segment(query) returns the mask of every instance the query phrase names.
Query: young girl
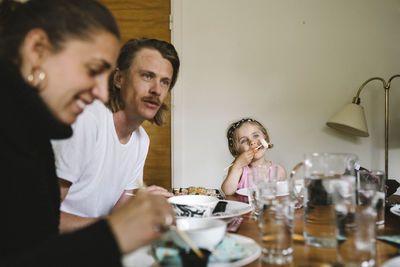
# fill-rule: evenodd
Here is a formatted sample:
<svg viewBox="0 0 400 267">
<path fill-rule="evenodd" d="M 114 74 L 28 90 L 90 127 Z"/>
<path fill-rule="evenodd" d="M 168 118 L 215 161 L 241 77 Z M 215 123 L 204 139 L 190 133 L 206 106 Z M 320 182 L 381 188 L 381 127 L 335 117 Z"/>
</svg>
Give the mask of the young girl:
<svg viewBox="0 0 400 267">
<path fill-rule="evenodd" d="M 273 162 L 269 161 L 264 158 L 267 149 L 274 146 L 270 143 L 270 139 L 266 129 L 262 124 L 255 120 L 250 118 L 245 118 L 231 124 L 227 132 L 228 144 L 231 154 L 236 158 L 230 167 L 227 175 L 221 187 L 223 191 L 226 195 L 233 195 L 237 189 L 248 187 L 247 180 L 247 175 L 251 172 L 251 168 L 256 166 L 265 165 L 266 168 L 277 166 L 271 170 L 278 170 L 277 178 L 280 180 L 286 180 L 286 171 L 282 166 Z M 268 144 L 268 148 L 259 145 L 261 145 L 261 139 L 265 139 Z"/>
</svg>

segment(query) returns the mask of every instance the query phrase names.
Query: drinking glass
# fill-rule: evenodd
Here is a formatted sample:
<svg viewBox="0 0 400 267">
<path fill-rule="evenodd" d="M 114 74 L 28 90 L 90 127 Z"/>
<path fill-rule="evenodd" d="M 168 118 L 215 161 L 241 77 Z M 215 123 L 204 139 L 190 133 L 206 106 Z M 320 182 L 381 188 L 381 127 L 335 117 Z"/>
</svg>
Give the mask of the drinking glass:
<svg viewBox="0 0 400 267">
<path fill-rule="evenodd" d="M 335 210 L 337 226 L 336 231 L 336 235 L 338 244 L 337 249 L 339 261 L 343 266 L 358 266 L 367 267 L 374 266 L 375 262 L 376 238 L 376 210 L 379 197 L 377 193 L 376 186 L 372 184 L 367 184 L 363 186 L 363 190 L 358 192 L 359 198 L 362 194 L 362 203 L 357 204 L 355 191 L 356 188 L 354 183 L 342 179 L 335 184 Z"/>
<path fill-rule="evenodd" d="M 334 191 L 335 184 L 343 179 L 347 180 L 355 185 L 355 171 L 354 166 L 358 159 L 356 155 L 341 153 L 314 153 L 310 154 L 306 154 L 304 161 L 293 169 L 290 176 L 291 194 L 300 191 L 293 187 L 299 184 L 293 180 L 296 175 L 292 175 L 302 168 L 305 171 L 302 177 L 303 183 L 302 193 L 298 195 L 297 199 L 301 200 L 303 196 L 304 216 L 304 236 L 307 244 L 318 247 L 333 248 L 337 247 L 336 232 L 336 219 L 335 214 Z"/>
<path fill-rule="evenodd" d="M 257 184 L 257 203 L 259 207 L 259 228 L 263 254 L 262 259 L 265 262 L 272 264 L 283 264 L 291 262 L 293 250 L 292 245 L 293 219 L 293 206 L 289 196 L 288 183 L 287 181 L 278 181 L 275 179 L 267 179 Z M 277 172 L 269 172 L 273 174 Z"/>
<path fill-rule="evenodd" d="M 259 214 L 258 197 L 260 195 L 258 185 L 264 181 L 269 181 L 270 177 L 270 171 L 269 169 L 266 165 L 262 164 L 260 165 L 251 167 L 251 171 L 248 175 L 247 177 L 248 181 L 247 180 L 248 188 L 248 201 L 252 208 L 252 213 L 251 211 L 250 218 L 252 219 L 256 219 Z"/>
<path fill-rule="evenodd" d="M 302 167 L 304 166 L 304 162 L 299 162 L 293 169 L 290 174 L 288 184 L 289 182 L 289 189 L 290 195 L 294 204 L 294 209 L 299 209 L 303 207 L 303 203 L 305 190 L 304 183 L 304 179 L 303 175 L 299 175 L 297 171 Z"/>
<path fill-rule="evenodd" d="M 360 170 L 357 174 L 357 198 L 358 204 L 363 205 L 365 201 L 368 201 L 365 196 L 365 192 L 368 192 L 372 186 L 376 191 L 377 202 L 376 204 L 377 214 L 377 218 L 376 225 L 379 227 L 383 227 L 384 223 L 385 197 L 385 175 L 384 171 L 376 170 L 370 171 L 364 170 Z"/>
</svg>

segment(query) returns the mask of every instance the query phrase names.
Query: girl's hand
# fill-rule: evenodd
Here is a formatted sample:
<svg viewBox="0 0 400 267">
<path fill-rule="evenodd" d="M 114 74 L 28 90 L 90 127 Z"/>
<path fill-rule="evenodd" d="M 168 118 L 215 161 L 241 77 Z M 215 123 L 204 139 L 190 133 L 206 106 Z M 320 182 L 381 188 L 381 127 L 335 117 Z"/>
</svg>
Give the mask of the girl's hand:
<svg viewBox="0 0 400 267">
<path fill-rule="evenodd" d="M 226 195 L 232 195 L 234 194 L 236 190 L 242 174 L 243 172 L 243 168 L 251 163 L 253 159 L 255 154 L 252 149 L 248 151 L 244 152 L 237 157 L 230 168 L 228 172 L 228 174 L 223 183 L 221 187 L 221 188 Z"/>
<path fill-rule="evenodd" d="M 248 150 L 239 155 L 235 160 L 233 164 L 233 168 L 234 167 L 242 169 L 244 167 L 249 165 L 253 159 L 255 154 L 252 150 Z"/>
</svg>

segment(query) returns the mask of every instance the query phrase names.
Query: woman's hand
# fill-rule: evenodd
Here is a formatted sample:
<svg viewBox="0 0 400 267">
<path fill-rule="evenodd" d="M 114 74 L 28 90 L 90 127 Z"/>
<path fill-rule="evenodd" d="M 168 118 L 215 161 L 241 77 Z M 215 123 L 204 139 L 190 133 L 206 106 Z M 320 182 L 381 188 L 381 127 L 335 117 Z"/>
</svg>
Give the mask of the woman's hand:
<svg viewBox="0 0 400 267">
<path fill-rule="evenodd" d="M 130 199 L 122 206 L 111 214 L 108 219 L 111 228 L 115 236 L 120 249 L 122 253 L 128 253 L 140 247 L 147 245 L 161 237 L 163 233 L 160 229 L 167 229 L 170 224 L 174 223 L 174 213 L 171 206 L 163 196 L 151 194 L 144 190 L 140 190 L 135 197 Z"/>
</svg>

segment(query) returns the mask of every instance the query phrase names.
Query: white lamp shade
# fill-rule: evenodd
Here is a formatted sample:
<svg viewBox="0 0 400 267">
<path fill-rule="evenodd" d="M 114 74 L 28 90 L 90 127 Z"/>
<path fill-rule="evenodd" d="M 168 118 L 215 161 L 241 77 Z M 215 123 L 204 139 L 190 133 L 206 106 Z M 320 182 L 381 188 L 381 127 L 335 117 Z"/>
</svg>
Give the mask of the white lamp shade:
<svg viewBox="0 0 400 267">
<path fill-rule="evenodd" d="M 329 120 L 325 123 L 330 127 L 338 130 L 352 135 L 364 137 L 368 137 L 369 135 L 366 121 L 363 107 L 360 105 L 352 103 L 346 105 L 334 116 Z"/>
</svg>

